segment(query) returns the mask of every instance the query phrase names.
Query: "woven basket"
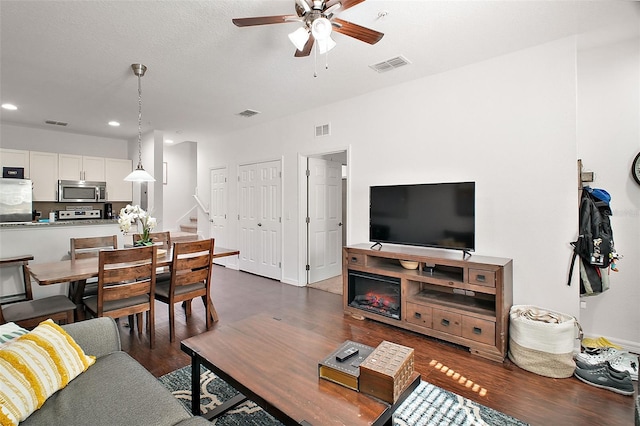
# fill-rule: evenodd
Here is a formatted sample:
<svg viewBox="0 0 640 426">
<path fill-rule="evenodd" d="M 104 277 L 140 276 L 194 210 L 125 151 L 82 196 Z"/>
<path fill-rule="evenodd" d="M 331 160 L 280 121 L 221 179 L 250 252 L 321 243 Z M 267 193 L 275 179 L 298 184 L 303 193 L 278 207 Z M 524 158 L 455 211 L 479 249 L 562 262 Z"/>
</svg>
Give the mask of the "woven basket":
<svg viewBox="0 0 640 426">
<path fill-rule="evenodd" d="M 543 376 L 555 378 L 566 378 L 572 376 L 576 366 L 573 356 L 575 339 L 579 336 L 580 327 L 576 319 L 572 316 L 529 305 L 514 305 L 510 311 L 509 349 L 508 356 L 516 365 L 526 370 Z"/>
</svg>

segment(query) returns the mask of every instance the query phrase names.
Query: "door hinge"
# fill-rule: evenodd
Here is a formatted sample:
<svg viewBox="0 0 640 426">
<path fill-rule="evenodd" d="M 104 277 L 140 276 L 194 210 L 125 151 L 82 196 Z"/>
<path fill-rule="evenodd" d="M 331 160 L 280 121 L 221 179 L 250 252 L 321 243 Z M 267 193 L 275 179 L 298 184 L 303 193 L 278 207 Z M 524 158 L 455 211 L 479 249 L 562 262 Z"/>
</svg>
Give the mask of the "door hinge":
<svg viewBox="0 0 640 426">
<path fill-rule="evenodd" d="M 281 268 L 281 262 L 279 262 L 278 267 L 280 270 Z"/>
<path fill-rule="evenodd" d="M 310 222 L 310 217 L 306 217 L 305 220 L 308 225 Z"/>
<path fill-rule="evenodd" d="M 310 170 L 308 169 L 305 171 L 306 177 L 309 177 L 310 175 Z"/>
<path fill-rule="evenodd" d="M 240 220 L 240 216 L 239 213 L 237 219 Z"/>
<path fill-rule="evenodd" d="M 279 223 L 282 223 L 282 219 L 283 218 L 279 217 Z"/>
<path fill-rule="evenodd" d="M 311 270 L 310 269 L 310 265 L 309 264 L 305 265 L 306 272 L 307 271 Z"/>
</svg>

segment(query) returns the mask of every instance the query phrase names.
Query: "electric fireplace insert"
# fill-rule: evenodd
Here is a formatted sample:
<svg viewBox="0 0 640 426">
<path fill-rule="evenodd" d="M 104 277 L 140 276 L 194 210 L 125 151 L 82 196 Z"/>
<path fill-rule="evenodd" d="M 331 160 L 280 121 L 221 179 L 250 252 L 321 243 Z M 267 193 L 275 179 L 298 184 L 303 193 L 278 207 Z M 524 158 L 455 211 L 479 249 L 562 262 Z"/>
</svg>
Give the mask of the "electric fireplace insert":
<svg viewBox="0 0 640 426">
<path fill-rule="evenodd" d="M 351 307 L 399 320 L 401 317 L 401 301 L 400 278 L 384 276 L 364 272 L 348 270 L 348 303 Z"/>
</svg>

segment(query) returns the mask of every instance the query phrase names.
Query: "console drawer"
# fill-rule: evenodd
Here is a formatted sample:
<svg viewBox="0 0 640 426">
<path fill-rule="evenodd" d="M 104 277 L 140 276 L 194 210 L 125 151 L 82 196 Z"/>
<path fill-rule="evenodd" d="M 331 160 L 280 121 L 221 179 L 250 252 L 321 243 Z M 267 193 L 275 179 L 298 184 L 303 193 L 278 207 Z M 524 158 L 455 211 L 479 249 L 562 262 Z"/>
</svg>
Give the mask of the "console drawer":
<svg viewBox="0 0 640 426">
<path fill-rule="evenodd" d="M 406 307 L 406 321 L 413 324 L 422 326 L 430 328 L 432 327 L 432 308 L 425 306 L 409 302 L 407 302 Z"/>
<path fill-rule="evenodd" d="M 477 318 L 465 316 L 462 316 L 462 337 L 481 343 L 491 345 L 495 345 L 495 322 L 484 320 Z"/>
<path fill-rule="evenodd" d="M 484 286 L 491 287 L 495 287 L 496 277 L 495 272 L 483 270 L 473 269 L 469 268 L 469 283 L 471 284 Z"/>
<path fill-rule="evenodd" d="M 433 329 L 454 335 L 459 336 L 461 335 L 461 327 L 462 315 L 451 312 L 433 308 Z"/>
<path fill-rule="evenodd" d="M 359 254 L 349 253 L 347 256 L 347 263 L 350 265 L 354 265 L 365 266 L 365 257 L 363 254 Z"/>
</svg>

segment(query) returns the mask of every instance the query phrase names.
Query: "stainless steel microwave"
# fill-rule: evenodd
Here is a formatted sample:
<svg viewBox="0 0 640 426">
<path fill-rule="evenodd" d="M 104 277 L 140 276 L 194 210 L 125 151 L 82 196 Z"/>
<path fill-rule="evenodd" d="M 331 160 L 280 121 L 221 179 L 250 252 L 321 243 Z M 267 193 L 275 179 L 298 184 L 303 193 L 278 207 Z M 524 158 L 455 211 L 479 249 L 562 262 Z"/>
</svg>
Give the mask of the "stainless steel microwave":
<svg viewBox="0 0 640 426">
<path fill-rule="evenodd" d="M 82 181 L 60 180 L 58 182 L 58 202 L 102 202 L 106 201 L 106 182 L 90 181 Z"/>
</svg>

